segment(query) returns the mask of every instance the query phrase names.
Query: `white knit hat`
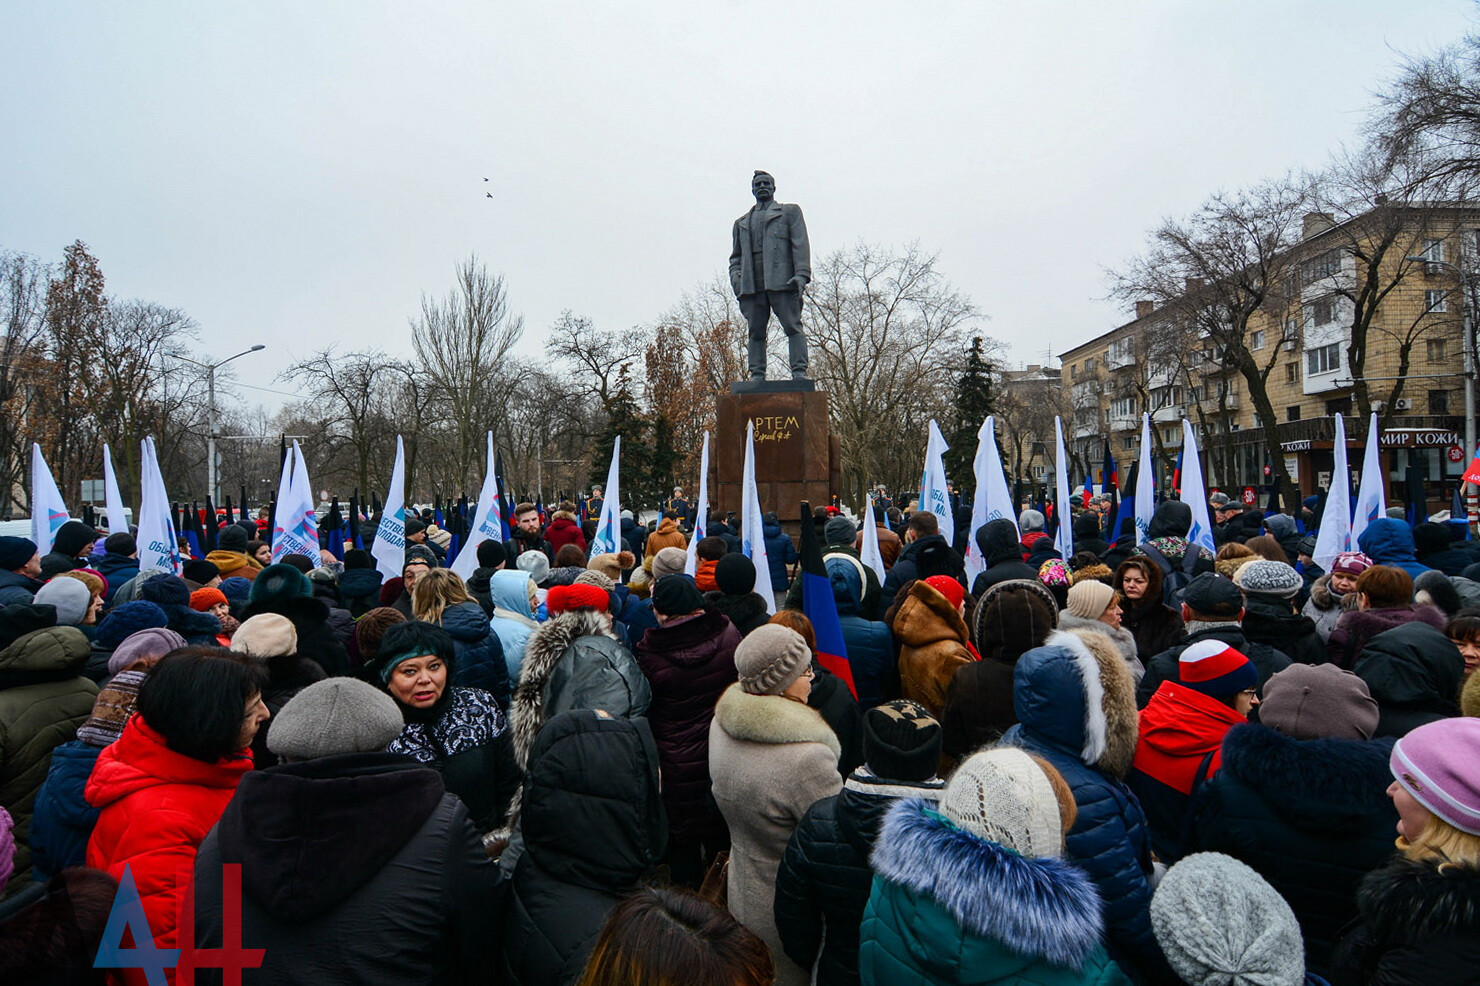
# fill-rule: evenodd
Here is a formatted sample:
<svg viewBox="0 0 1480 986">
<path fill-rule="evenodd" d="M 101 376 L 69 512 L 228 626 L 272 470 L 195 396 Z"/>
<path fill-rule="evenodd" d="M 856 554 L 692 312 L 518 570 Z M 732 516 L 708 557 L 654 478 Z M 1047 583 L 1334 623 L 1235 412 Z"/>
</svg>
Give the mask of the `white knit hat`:
<svg viewBox="0 0 1480 986">
<path fill-rule="evenodd" d="M 958 827 L 1031 858 L 1061 855 L 1063 848 L 1063 834 L 1058 800 L 1050 780 L 1028 754 L 1014 747 L 995 747 L 975 754 L 962 763 L 951 778 L 939 803 L 940 811 Z"/>
</svg>

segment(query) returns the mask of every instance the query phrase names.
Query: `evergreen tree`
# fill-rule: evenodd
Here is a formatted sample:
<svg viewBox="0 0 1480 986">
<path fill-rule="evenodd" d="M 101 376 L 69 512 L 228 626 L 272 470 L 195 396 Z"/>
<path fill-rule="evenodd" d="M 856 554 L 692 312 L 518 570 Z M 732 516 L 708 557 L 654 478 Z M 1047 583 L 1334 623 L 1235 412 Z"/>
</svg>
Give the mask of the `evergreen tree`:
<svg viewBox="0 0 1480 986">
<path fill-rule="evenodd" d="M 592 463 L 591 483 L 605 484 L 615 436 L 620 435 L 622 439 L 620 470 L 620 497 L 622 509 L 631 509 L 635 515 L 641 510 L 656 507 L 661 501 L 661 495 L 655 492 L 654 459 L 655 451 L 652 441 L 653 422 L 645 415 L 632 391 L 632 381 L 629 366 L 625 363 L 618 371 L 615 384 L 606 402 L 607 422 L 596 439 Z"/>
<path fill-rule="evenodd" d="M 992 366 L 985 356 L 983 337 L 975 336 L 968 350 L 963 371 L 957 382 L 950 421 L 944 435 L 950 448 L 943 458 L 948 479 L 961 491 L 963 503 L 968 503 L 975 484 L 972 467 L 977 445 L 977 434 L 984 419 L 994 411 L 995 398 L 992 379 Z"/>
</svg>

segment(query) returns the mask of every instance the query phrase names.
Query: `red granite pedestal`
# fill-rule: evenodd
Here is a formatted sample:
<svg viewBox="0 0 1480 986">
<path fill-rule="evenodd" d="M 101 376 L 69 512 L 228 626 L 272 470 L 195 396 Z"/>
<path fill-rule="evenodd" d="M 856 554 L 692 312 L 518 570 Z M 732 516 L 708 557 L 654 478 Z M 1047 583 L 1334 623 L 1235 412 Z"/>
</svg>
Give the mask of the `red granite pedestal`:
<svg viewBox="0 0 1480 986">
<path fill-rule="evenodd" d="M 789 533 L 797 534 L 800 501 L 807 500 L 815 507 L 825 506 L 840 485 L 838 442 L 830 434 L 827 393 L 789 386 L 789 381 L 767 382 L 764 389 L 729 393 L 718 397 L 710 496 L 716 510 L 740 511 L 747 422 L 755 422 L 756 481 L 763 512 L 775 511 Z"/>
</svg>

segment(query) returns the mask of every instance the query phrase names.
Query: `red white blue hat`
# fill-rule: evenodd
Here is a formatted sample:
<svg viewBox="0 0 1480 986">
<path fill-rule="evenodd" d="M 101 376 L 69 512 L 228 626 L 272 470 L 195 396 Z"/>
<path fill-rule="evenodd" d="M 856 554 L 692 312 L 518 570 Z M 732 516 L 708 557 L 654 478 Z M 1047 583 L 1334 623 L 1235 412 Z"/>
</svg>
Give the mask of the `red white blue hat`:
<svg viewBox="0 0 1480 986">
<path fill-rule="evenodd" d="M 1178 681 L 1186 686 L 1207 695 L 1222 699 L 1256 687 L 1258 682 L 1257 673 L 1251 661 L 1243 654 L 1221 640 L 1209 639 L 1192 643 L 1180 655 L 1178 666 Z"/>
</svg>

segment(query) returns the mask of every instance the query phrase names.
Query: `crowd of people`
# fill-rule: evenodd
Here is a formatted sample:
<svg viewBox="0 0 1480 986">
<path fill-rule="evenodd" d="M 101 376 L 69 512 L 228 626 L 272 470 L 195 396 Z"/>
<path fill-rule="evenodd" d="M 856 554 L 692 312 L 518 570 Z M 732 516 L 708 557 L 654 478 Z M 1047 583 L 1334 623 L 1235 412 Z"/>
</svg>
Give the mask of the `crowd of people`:
<svg viewBox="0 0 1480 986">
<path fill-rule="evenodd" d="M 1480 546 L 1461 523 L 1378 518 L 1325 570 L 1314 561 L 1317 515 L 1252 511 L 1215 494 L 1216 550 L 1189 543 L 1190 505 L 1163 501 L 1144 536 L 1113 528 L 1109 499 L 1090 497 L 1069 517 L 1075 550 L 1063 558 L 1042 510 L 957 531 L 883 500 L 866 519 L 886 571 L 865 561 L 860 523 L 832 508 L 815 521 L 847 666 L 823 665 L 837 632 L 807 618 L 796 543 L 772 514 L 763 526 L 774 599 L 756 593 L 757 572 L 730 517 L 711 515 L 688 570 L 691 529 L 674 503 L 649 525 L 623 512 L 620 551 L 591 552 L 595 524 L 566 502 L 545 522 L 533 504 L 517 504 L 510 539 L 481 541 L 467 579 L 448 568 L 449 537 L 430 516 L 410 518 L 402 574 L 386 580 L 363 549 L 272 558 L 262 529 L 248 521 L 219 526 L 211 550 L 174 573 L 139 569 L 134 535 L 67 522 L 44 557 L 28 538 L 0 537 L 0 982 L 155 982 L 119 935 L 115 902 L 137 896 L 152 939 L 202 982 L 235 980 L 223 956 L 254 948 L 240 981 L 270 983 L 734 984 L 1113 983 L 1273 986 L 1480 982 Z M 968 579 L 967 537 L 983 563 Z"/>
</svg>

